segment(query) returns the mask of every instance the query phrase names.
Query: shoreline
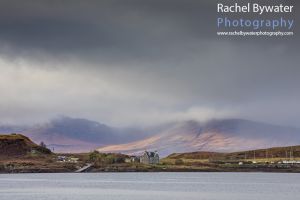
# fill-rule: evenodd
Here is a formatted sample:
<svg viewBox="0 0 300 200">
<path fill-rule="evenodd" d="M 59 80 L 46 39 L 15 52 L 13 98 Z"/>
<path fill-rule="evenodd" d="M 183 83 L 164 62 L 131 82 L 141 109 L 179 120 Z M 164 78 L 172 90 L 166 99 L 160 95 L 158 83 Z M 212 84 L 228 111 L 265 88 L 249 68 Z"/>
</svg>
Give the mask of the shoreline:
<svg viewBox="0 0 300 200">
<path fill-rule="evenodd" d="M 72 174 L 89 173 L 159 173 L 163 172 L 172 173 L 188 173 L 192 172 L 207 173 L 300 173 L 300 168 L 279 169 L 261 168 L 256 169 L 246 168 L 247 169 L 238 168 L 240 169 L 232 168 L 223 169 L 225 168 L 220 168 L 218 169 L 168 169 L 162 170 L 158 169 L 144 170 L 143 169 L 137 170 L 120 170 L 98 169 L 91 169 L 90 171 L 84 172 L 77 172 L 69 170 L 61 169 L 16 169 L 11 171 L 7 170 L 3 171 L 0 171 L 0 175 L 5 174 L 30 174 L 49 173 L 47 174 L 56 173 L 68 173 Z"/>
</svg>

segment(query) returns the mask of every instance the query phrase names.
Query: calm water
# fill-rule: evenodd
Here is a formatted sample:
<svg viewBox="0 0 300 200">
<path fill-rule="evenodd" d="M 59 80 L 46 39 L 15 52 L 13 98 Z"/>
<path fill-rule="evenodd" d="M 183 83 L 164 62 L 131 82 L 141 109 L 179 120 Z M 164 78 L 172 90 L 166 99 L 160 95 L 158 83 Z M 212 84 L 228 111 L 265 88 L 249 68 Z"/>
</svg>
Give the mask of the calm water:
<svg viewBox="0 0 300 200">
<path fill-rule="evenodd" d="M 151 200 L 155 199 L 166 200 L 186 200 L 251 200 L 255 199 L 266 200 L 293 200 L 299 198 L 300 194 L 300 174 L 284 174 L 262 173 L 90 173 L 88 174 L 24 174 L 0 175 L 0 200 L 97 200 L 101 199 L 108 200 L 114 200 L 118 199 L 127 200 Z"/>
</svg>

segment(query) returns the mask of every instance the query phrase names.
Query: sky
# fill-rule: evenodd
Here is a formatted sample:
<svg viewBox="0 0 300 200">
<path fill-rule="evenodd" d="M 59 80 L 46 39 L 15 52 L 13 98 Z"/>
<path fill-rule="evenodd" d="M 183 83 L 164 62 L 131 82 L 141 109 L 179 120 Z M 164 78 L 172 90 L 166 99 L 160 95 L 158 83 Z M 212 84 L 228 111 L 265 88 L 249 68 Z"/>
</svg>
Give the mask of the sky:
<svg viewBox="0 0 300 200">
<path fill-rule="evenodd" d="M 54 0 L 29 0 L 25 1 L 1 0 L 0 8 L 0 124 L 34 124 L 49 120 L 62 115 L 93 120 L 115 126 L 153 125 L 167 122 L 193 119 L 202 121 L 214 118 L 241 118 L 288 126 L 300 127 L 300 99 L 299 36 L 280 38 L 221 38 L 216 36 L 216 1 L 182 0 L 69 0 L 62 1 Z M 299 2 L 287 0 L 283 2 L 298 6 Z M 299 13 L 294 12 L 290 17 L 299 19 Z M 295 31 L 300 28 L 296 25 Z"/>
</svg>

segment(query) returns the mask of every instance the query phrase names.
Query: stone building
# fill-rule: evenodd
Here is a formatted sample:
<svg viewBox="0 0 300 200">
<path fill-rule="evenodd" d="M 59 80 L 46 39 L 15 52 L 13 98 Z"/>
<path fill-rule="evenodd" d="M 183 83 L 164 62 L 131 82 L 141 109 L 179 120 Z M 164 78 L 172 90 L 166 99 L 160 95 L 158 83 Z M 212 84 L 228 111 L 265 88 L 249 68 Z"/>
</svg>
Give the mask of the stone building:
<svg viewBox="0 0 300 200">
<path fill-rule="evenodd" d="M 158 164 L 159 162 L 159 156 L 157 151 L 153 152 L 151 152 L 145 151 L 143 155 L 140 158 L 140 162 L 144 164 Z"/>
</svg>

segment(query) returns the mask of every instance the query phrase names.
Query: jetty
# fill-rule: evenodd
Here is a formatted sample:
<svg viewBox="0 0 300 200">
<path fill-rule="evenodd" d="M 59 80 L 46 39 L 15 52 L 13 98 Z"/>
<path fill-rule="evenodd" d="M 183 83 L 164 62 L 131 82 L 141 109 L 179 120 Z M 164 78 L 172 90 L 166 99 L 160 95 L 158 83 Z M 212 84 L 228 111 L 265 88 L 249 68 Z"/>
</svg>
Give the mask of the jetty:
<svg viewBox="0 0 300 200">
<path fill-rule="evenodd" d="M 93 165 L 94 164 L 89 163 L 88 164 L 81 168 L 75 171 L 77 173 L 87 172 Z"/>
</svg>

